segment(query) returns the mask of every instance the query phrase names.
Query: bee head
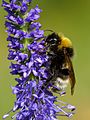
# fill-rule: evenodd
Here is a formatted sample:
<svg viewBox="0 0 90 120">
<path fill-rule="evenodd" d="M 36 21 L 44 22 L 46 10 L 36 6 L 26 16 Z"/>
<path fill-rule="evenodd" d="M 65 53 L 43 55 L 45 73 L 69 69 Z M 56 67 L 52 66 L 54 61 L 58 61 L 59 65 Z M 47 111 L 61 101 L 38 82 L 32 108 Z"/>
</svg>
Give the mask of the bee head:
<svg viewBox="0 0 90 120">
<path fill-rule="evenodd" d="M 46 42 L 50 45 L 54 46 L 54 45 L 58 44 L 58 40 L 60 39 L 58 35 L 59 34 L 57 34 L 53 32 L 52 34 L 48 35 L 47 39 L 46 37 Z"/>
<path fill-rule="evenodd" d="M 62 50 L 63 52 L 63 49 L 67 49 L 66 50 L 70 57 L 72 57 L 74 53 L 71 40 L 66 37 L 65 38 L 63 34 L 58 34 L 54 32 L 52 34 L 48 35 L 46 39 L 46 43 L 49 48 L 50 51 L 54 53 L 58 53 L 57 52 Z"/>
<path fill-rule="evenodd" d="M 48 45 L 54 47 L 54 46 L 58 46 L 58 49 L 67 48 L 72 48 L 72 44 L 71 40 L 66 37 L 65 38 L 63 34 L 58 34 L 54 32 L 53 33 L 47 36 L 46 41 Z"/>
<path fill-rule="evenodd" d="M 60 37 L 58 35 L 58 33 L 57 35 L 54 31 L 53 33 L 47 36 L 46 40 L 47 46 L 49 46 L 50 51 L 53 51 L 54 52 L 58 50 L 58 47 L 57 47 L 60 42 Z"/>
</svg>

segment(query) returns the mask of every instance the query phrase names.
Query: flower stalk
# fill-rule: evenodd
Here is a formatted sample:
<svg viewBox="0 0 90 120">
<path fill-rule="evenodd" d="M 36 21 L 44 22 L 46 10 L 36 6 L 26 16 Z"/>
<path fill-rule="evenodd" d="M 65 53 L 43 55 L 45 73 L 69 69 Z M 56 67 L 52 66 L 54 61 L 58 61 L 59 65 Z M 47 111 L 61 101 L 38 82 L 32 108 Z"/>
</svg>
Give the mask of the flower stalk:
<svg viewBox="0 0 90 120">
<path fill-rule="evenodd" d="M 3 1 L 2 5 L 7 13 L 9 14 L 4 18 L 6 18 L 5 27 L 6 25 L 8 36 L 7 41 L 9 41 L 8 48 L 9 52 L 8 59 L 13 61 L 15 62 L 11 62 L 10 68 L 12 73 L 10 74 L 18 76 L 14 79 L 17 81 L 17 85 L 13 87 L 14 86 L 11 86 L 13 94 L 17 95 L 16 96 L 16 100 L 15 100 L 13 109 L 7 113 L 7 114 L 3 116 L 3 119 L 8 118 L 9 114 L 11 111 L 16 112 L 14 116 L 12 116 L 12 119 L 16 118 L 16 120 L 57 120 L 57 115 L 64 116 L 68 116 L 68 117 L 72 116 L 73 112 L 66 112 L 62 109 L 68 109 L 72 111 L 76 108 L 73 106 L 71 106 L 66 103 L 59 101 L 57 97 L 53 95 L 53 94 L 44 84 L 47 80 L 49 73 L 48 69 L 49 67 L 49 63 L 47 54 L 47 50 L 45 44 L 44 30 L 41 30 L 41 24 L 37 21 L 40 16 L 41 11 L 42 11 L 38 6 L 38 4 L 35 8 L 31 8 L 30 3 L 31 5 L 32 0 L 11 0 L 8 2 L 1 0 Z M 56 102 L 60 103 L 56 105 L 55 102 Z M 49 89 L 50 85 L 48 85 Z"/>
</svg>

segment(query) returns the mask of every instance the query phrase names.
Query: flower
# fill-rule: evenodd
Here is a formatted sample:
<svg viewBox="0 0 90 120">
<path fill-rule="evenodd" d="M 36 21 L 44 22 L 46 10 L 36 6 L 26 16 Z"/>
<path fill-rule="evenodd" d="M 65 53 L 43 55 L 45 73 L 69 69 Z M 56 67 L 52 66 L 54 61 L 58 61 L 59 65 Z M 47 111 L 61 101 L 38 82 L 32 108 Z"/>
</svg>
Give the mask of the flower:
<svg viewBox="0 0 90 120">
<path fill-rule="evenodd" d="M 41 26 L 41 24 L 37 21 L 40 16 L 39 13 L 43 10 L 39 9 L 38 4 L 35 8 L 31 9 L 30 4 L 32 0 L 10 0 L 10 2 L 9 3 L 3 0 L 3 4 L 2 5 L 7 12 L 9 14 L 4 18 L 6 18 L 5 27 L 6 25 L 8 36 L 7 41 L 9 41 L 8 48 L 9 48 L 9 52 L 8 59 L 14 61 L 14 63 L 12 62 L 10 66 L 12 76 L 13 75 L 17 75 L 17 78 L 14 79 L 17 81 L 17 85 L 13 87 L 14 86 L 11 86 L 13 94 L 17 95 L 16 96 L 16 100 L 15 100 L 13 109 L 9 111 L 6 115 L 3 116 L 4 119 L 8 116 L 11 111 L 16 112 L 18 109 L 18 111 L 11 119 L 16 118 L 16 120 L 57 120 L 57 115 L 59 115 L 59 113 L 63 113 L 63 115 L 65 115 L 69 117 L 74 113 L 70 112 L 65 112 L 62 108 L 67 109 L 71 110 L 71 111 L 75 109 L 75 107 L 63 102 L 59 101 L 57 97 L 48 89 L 51 85 L 49 84 L 46 86 L 44 86 L 48 78 L 49 74 L 49 57 L 47 54 L 47 50 L 45 45 L 44 32 L 43 30 L 40 30 Z M 54 104 L 56 102 L 60 103 L 58 105 Z"/>
</svg>

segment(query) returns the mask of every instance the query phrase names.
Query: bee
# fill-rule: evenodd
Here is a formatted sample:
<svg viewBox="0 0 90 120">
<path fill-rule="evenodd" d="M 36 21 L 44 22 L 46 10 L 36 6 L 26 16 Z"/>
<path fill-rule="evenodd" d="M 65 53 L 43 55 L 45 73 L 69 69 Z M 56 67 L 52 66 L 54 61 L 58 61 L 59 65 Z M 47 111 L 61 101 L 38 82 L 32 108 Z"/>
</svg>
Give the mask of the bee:
<svg viewBox="0 0 90 120">
<path fill-rule="evenodd" d="M 54 87 L 51 89 L 54 91 L 58 91 L 63 90 L 67 85 L 69 81 L 71 88 L 71 94 L 72 96 L 74 92 L 75 82 L 75 76 L 73 67 L 72 63 L 72 59 L 70 58 L 72 58 L 74 54 L 74 50 L 72 45 L 72 41 L 71 43 L 70 39 L 66 38 L 64 35 L 60 35 L 54 32 L 51 32 L 53 33 L 47 36 L 45 42 L 46 40 L 46 45 L 48 49 L 47 51 L 48 57 L 49 55 L 50 66 L 49 70 L 50 72 L 50 76 L 48 80 L 47 81 L 47 82 L 51 82 L 52 83 Z"/>
</svg>

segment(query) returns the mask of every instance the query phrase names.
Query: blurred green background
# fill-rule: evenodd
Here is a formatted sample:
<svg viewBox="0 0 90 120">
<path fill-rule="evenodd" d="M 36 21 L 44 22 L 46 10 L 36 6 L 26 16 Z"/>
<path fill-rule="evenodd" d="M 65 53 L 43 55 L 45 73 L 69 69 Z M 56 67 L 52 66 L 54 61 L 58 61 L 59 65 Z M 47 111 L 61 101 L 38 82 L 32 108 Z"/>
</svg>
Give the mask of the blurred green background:
<svg viewBox="0 0 90 120">
<path fill-rule="evenodd" d="M 90 73 L 90 0 L 33 0 L 32 8 L 33 6 L 34 8 L 35 4 L 39 4 L 39 6 L 43 11 L 39 20 L 42 25 L 42 29 L 51 29 L 57 32 L 62 32 L 68 37 L 72 40 L 75 51 L 75 55 L 73 61 L 76 77 L 76 83 L 74 96 L 71 96 L 70 93 L 70 88 L 69 91 L 65 97 L 61 97 L 60 99 L 65 101 L 66 102 L 71 103 L 71 104 L 76 106 L 76 114 L 71 118 L 69 119 L 73 120 L 90 120 Z M 5 28 L 4 25 L 5 19 L 4 17 L 6 13 L 3 9 L 4 8 L 0 8 L 0 120 L 2 119 L 1 117 L 8 111 L 12 108 L 15 97 L 12 93 L 10 86 L 16 84 L 14 80 L 14 77 L 8 72 L 10 72 L 9 67 L 10 63 L 7 59 L 8 54 L 7 43 L 6 39 L 7 35 L 5 32 Z M 62 120 L 68 120 L 68 118 L 64 117 L 62 117 L 58 119 Z M 10 120 L 10 118 L 7 118 L 7 120 Z M 1 5 L 1 0 L 0 3 Z"/>
</svg>

